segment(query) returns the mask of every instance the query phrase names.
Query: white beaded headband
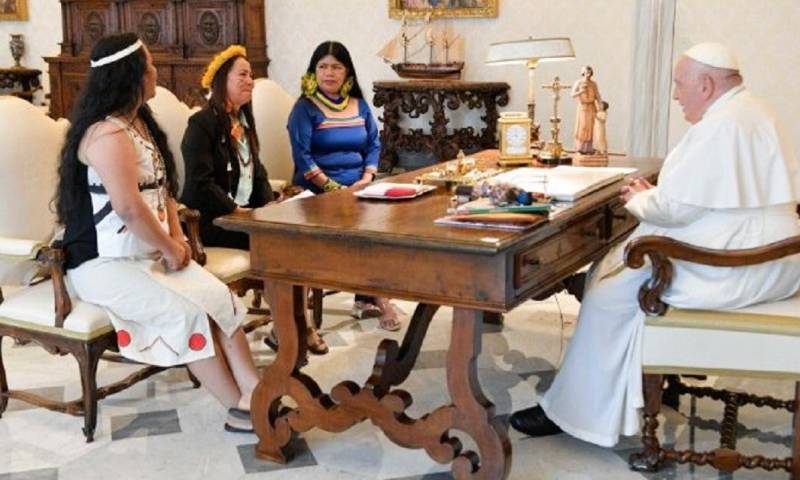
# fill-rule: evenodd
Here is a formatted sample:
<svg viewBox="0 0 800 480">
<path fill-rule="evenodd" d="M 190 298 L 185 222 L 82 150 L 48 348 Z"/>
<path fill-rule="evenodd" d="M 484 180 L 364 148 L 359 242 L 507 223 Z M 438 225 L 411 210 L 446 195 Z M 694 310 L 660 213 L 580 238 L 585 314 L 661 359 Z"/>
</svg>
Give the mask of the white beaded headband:
<svg viewBox="0 0 800 480">
<path fill-rule="evenodd" d="M 142 40 L 137 40 L 135 43 L 117 52 L 97 60 L 92 60 L 90 63 L 91 67 L 94 68 L 100 67 L 117 61 L 131 54 L 136 51 L 143 46 Z"/>
</svg>

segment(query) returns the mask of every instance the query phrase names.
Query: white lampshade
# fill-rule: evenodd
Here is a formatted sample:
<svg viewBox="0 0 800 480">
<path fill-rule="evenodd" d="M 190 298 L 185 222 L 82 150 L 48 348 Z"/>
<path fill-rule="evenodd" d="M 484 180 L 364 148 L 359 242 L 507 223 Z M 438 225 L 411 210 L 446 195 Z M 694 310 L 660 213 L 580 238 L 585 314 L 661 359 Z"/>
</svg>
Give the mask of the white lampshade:
<svg viewBox="0 0 800 480">
<path fill-rule="evenodd" d="M 530 38 L 522 40 L 501 42 L 491 44 L 487 55 L 486 64 L 493 65 L 500 65 L 547 61 L 570 60 L 575 58 L 574 51 L 570 39 L 566 37 L 542 38 Z"/>
</svg>

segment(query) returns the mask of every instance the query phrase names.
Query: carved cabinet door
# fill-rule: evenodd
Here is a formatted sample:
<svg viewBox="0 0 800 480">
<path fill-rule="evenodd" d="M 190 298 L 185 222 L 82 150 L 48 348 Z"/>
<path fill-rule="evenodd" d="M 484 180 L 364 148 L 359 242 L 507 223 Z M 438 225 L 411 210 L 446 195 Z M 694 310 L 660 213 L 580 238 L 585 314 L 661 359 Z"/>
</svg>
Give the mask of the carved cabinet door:
<svg viewBox="0 0 800 480">
<path fill-rule="evenodd" d="M 130 0 L 120 5 L 120 15 L 121 31 L 136 32 L 154 56 L 174 54 L 180 54 L 182 50 L 181 45 L 182 41 L 178 23 L 179 12 L 175 2 L 171 0 Z"/>
<path fill-rule="evenodd" d="M 186 32 L 191 32 L 191 37 L 185 39 L 187 49 L 186 53 L 188 57 L 209 57 L 239 40 L 240 19 L 234 2 L 222 0 L 187 0 L 185 11 Z"/>
<path fill-rule="evenodd" d="M 88 56 L 97 40 L 107 34 L 117 31 L 116 21 L 110 0 L 91 0 L 93 1 L 74 2 L 64 3 L 64 7 L 67 11 L 65 16 L 68 24 L 70 38 L 74 47 L 73 56 Z"/>
</svg>

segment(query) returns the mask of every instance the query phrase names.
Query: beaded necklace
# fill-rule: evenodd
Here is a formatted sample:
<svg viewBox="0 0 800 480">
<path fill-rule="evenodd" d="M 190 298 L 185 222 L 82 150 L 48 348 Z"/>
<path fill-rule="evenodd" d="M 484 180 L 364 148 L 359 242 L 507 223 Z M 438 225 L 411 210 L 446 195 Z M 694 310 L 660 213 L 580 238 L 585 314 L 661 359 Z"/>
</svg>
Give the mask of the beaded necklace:
<svg viewBox="0 0 800 480">
<path fill-rule="evenodd" d="M 243 138 L 247 142 L 246 135 L 246 128 L 245 130 L 246 120 L 240 118 L 241 113 L 238 115 L 230 115 L 231 123 L 231 135 L 239 144 L 243 144 Z M 236 149 L 236 153 L 239 161 L 242 166 L 246 167 L 250 164 L 252 155 L 250 155 L 245 159 L 241 154 L 241 152 L 237 145 Z"/>
<path fill-rule="evenodd" d="M 158 220 L 162 223 L 166 218 L 166 168 L 164 159 L 157 144 L 154 140 L 148 126 L 142 120 L 140 122 L 142 129 L 138 129 L 134 119 L 128 123 L 136 134 L 145 141 L 141 143 L 151 154 L 157 193 L 157 208 Z"/>
<path fill-rule="evenodd" d="M 317 99 L 327 107 L 335 111 L 344 111 L 347 107 L 349 103 L 350 96 L 346 95 L 341 97 L 337 100 L 332 99 L 326 95 L 320 90 L 318 89 L 313 96 Z"/>
</svg>

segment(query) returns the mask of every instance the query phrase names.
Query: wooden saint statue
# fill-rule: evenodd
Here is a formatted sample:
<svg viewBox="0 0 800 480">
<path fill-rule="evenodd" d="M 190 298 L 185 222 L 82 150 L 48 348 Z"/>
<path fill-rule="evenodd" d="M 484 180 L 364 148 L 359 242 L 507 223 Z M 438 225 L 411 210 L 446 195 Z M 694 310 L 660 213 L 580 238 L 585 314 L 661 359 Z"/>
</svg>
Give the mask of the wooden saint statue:
<svg viewBox="0 0 800 480">
<path fill-rule="evenodd" d="M 573 98 L 577 98 L 578 102 L 574 134 L 575 144 L 575 150 L 582 154 L 590 154 L 594 153 L 593 141 L 593 133 L 595 120 L 597 111 L 601 109 L 601 104 L 602 100 L 596 82 L 592 79 L 593 73 L 592 67 L 587 65 L 581 71 L 581 78 L 574 83 L 572 88 L 571 95 Z"/>
</svg>

